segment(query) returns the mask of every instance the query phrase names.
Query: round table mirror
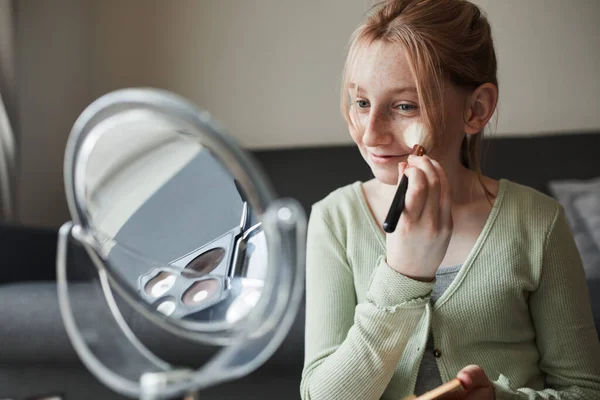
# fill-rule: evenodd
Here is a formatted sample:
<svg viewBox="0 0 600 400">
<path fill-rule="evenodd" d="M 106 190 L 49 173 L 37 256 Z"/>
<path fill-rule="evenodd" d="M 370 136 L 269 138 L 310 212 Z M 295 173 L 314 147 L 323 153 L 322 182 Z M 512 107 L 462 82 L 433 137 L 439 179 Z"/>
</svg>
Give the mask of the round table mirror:
<svg viewBox="0 0 600 400">
<path fill-rule="evenodd" d="M 176 398 L 214 384 L 247 374 L 262 364 L 277 347 L 289 329 L 302 298 L 305 218 L 302 208 L 293 200 L 277 199 L 266 177 L 249 156 L 206 111 L 201 111 L 184 99 L 167 92 L 151 89 L 126 89 L 105 95 L 90 105 L 77 120 L 70 135 L 65 156 L 65 186 L 72 220 L 61 229 L 57 267 L 61 311 L 70 339 L 83 362 L 102 381 L 116 391 L 133 398 Z M 123 315 L 124 306 L 129 308 L 169 335 L 187 340 L 191 344 L 218 346 L 214 356 L 203 365 L 171 365 L 149 350 L 137 337 Z M 105 317 L 96 320 L 118 327 L 119 333 L 94 335 L 94 346 L 88 337 L 95 330 L 84 312 L 75 312 L 74 286 L 66 266 L 69 239 L 83 246 L 96 268 L 96 301 L 106 303 Z M 117 350 L 129 354 L 136 362 L 122 364 L 107 362 Z"/>
</svg>

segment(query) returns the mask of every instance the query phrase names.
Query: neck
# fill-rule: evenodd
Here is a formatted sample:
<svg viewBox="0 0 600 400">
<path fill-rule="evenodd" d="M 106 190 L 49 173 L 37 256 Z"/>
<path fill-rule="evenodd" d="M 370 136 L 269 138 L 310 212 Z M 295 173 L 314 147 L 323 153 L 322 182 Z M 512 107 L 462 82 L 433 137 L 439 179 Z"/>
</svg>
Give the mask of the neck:
<svg viewBox="0 0 600 400">
<path fill-rule="evenodd" d="M 458 160 L 447 161 L 441 160 L 440 162 L 448 178 L 452 193 L 452 200 L 453 204 L 464 204 L 478 199 L 484 195 L 481 187 L 479 174 L 467 168 Z"/>
<path fill-rule="evenodd" d="M 459 160 L 448 160 L 440 159 L 439 161 L 447 176 L 452 193 L 452 202 L 456 205 L 466 204 L 476 200 L 485 195 L 481 187 L 478 174 L 473 171 L 468 169 L 461 164 Z M 378 182 L 379 190 L 381 195 L 391 199 L 395 194 L 397 185 L 389 185 Z"/>
</svg>

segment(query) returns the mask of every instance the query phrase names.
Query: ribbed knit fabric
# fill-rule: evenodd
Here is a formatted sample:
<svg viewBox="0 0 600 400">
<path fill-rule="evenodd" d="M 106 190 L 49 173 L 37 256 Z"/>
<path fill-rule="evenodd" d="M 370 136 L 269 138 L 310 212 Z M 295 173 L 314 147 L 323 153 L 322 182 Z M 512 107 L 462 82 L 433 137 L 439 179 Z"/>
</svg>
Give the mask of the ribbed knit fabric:
<svg viewBox="0 0 600 400">
<path fill-rule="evenodd" d="M 430 328 L 439 351 L 438 366 L 443 382 L 451 379 L 468 364 L 479 364 L 494 383 L 498 400 L 511 399 L 600 399 L 600 346 L 592 318 L 582 264 L 561 207 L 552 199 L 532 189 L 501 179 L 496 201 L 480 236 L 453 283 L 432 307 L 429 302 L 434 282 L 426 283 L 413 280 L 394 271 L 385 262 L 385 236 L 370 213 L 359 182 L 337 190 L 313 206 L 308 229 L 306 299 L 306 354 L 301 386 L 302 399 L 350 400 L 401 399 L 413 393 L 419 365 Z"/>
<path fill-rule="evenodd" d="M 417 396 L 423 394 L 441 385 L 442 383 L 436 359 L 436 354 L 435 341 L 432 335 L 429 335 L 424 352 L 421 359 L 417 376 L 414 392 Z M 431 296 L 430 302 L 433 305 L 451 284 L 458 273 L 462 265 L 439 268 L 436 274 L 436 281 Z"/>
</svg>

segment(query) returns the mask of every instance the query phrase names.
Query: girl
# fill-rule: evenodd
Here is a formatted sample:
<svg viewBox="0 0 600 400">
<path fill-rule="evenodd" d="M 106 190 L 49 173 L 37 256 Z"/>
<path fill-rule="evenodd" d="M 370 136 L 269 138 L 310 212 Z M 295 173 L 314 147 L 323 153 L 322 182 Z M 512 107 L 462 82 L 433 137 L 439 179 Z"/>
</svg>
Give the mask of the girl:
<svg viewBox="0 0 600 400">
<path fill-rule="evenodd" d="M 560 206 L 551 198 L 507 180 L 497 181 L 479 174 L 478 146 L 483 130 L 494 113 L 498 97 L 497 66 L 490 26 L 478 7 L 464 0 L 388 0 L 374 7 L 352 38 L 343 78 L 342 109 L 352 137 L 376 178 L 366 183 L 357 182 L 337 190 L 313 206 L 309 224 L 307 254 L 306 356 L 301 387 L 303 399 L 398 399 L 425 392 L 457 376 L 466 390 L 465 399 L 600 399 L 600 346 L 592 319 L 581 261 Z M 403 173 L 409 178 L 406 205 L 394 234 L 385 234 L 381 227 Z M 428 156 L 407 157 L 412 145 L 405 136 L 409 125 L 419 120 L 428 131 Z"/>
</svg>

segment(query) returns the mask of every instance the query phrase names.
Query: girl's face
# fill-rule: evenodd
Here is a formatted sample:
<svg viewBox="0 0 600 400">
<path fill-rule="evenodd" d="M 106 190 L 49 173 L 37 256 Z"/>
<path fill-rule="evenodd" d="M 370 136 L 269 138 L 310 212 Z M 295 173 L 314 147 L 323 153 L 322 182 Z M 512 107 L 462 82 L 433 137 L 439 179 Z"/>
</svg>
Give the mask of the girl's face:
<svg viewBox="0 0 600 400">
<path fill-rule="evenodd" d="M 420 120 L 421 115 L 415 80 L 411 71 L 406 54 L 400 45 L 381 42 L 375 42 L 360 53 L 356 60 L 350 84 L 350 116 L 356 127 L 350 127 L 351 136 L 358 146 L 362 155 L 371 168 L 376 179 L 385 184 L 396 185 L 398 181 L 398 163 L 406 160 L 414 144 L 405 135 L 408 127 L 414 122 Z M 464 134 L 464 107 L 467 93 L 446 83 L 443 98 L 444 131 L 442 135 L 442 143 L 436 143 L 435 149 L 428 149 L 428 155 L 444 164 L 450 162 L 459 162 L 460 145 Z"/>
</svg>

